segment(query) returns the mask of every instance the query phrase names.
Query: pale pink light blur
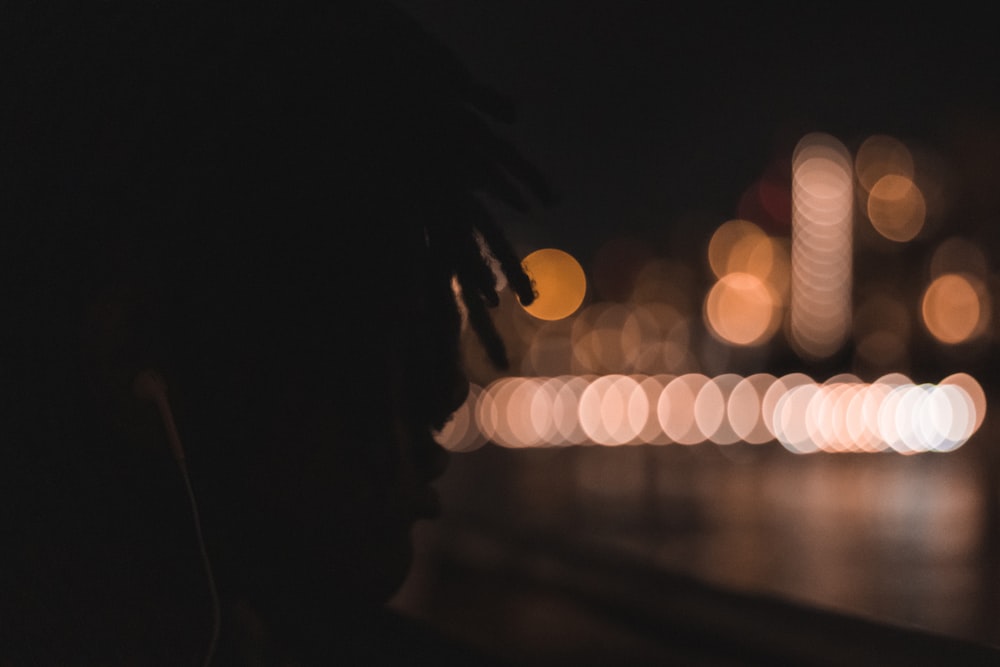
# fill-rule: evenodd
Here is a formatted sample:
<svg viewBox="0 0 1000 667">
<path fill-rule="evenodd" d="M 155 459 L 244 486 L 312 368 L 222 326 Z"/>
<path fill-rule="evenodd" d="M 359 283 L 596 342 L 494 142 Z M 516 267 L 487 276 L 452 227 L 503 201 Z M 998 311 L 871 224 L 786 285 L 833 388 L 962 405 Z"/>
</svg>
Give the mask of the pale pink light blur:
<svg viewBox="0 0 1000 667">
<path fill-rule="evenodd" d="M 802 138 L 796 147 L 793 160 L 792 273 L 789 329 L 792 343 L 803 357 L 825 358 L 838 350 L 846 339 L 850 322 L 852 270 L 853 176 L 851 163 L 846 148 L 832 136 L 821 133 L 813 133 Z"/>
<path fill-rule="evenodd" d="M 742 379 L 738 374 L 723 374 L 707 382 L 698 393 L 695 402 L 695 419 L 704 438 L 720 445 L 733 444 L 741 439 L 733 428 L 728 417 L 727 405 L 734 389 Z"/>
<path fill-rule="evenodd" d="M 776 406 L 773 421 L 777 440 L 790 451 L 797 454 L 815 453 L 819 449 L 815 443 L 815 428 L 809 414 L 811 402 L 819 391 L 819 386 L 814 383 L 798 385 L 781 396 Z"/>
<path fill-rule="evenodd" d="M 858 182 L 864 191 L 870 191 L 880 179 L 887 175 L 899 175 L 912 179 L 914 175 L 914 162 L 911 152 L 902 142 L 895 138 L 887 135 L 872 135 L 865 140 L 858 149 L 854 161 Z"/>
<path fill-rule="evenodd" d="M 798 386 L 813 383 L 813 379 L 804 373 L 791 373 L 783 376 L 772 383 L 765 393 L 761 403 L 762 419 L 767 430 L 777 439 L 778 428 L 774 422 L 777 406 L 783 396 L 789 391 Z"/>
<path fill-rule="evenodd" d="M 769 373 L 758 373 L 742 379 L 733 389 L 727 403 L 727 411 L 729 422 L 737 436 L 744 441 L 753 444 L 761 444 L 773 439 L 773 433 L 769 430 L 762 407 L 764 398 L 771 386 L 776 382 L 777 378 Z"/>
<path fill-rule="evenodd" d="M 587 435 L 582 426 L 579 416 L 579 408 L 583 393 L 589 385 L 597 376 L 589 375 L 585 376 L 568 376 L 564 378 L 557 392 L 555 403 L 558 413 L 555 419 L 562 442 L 573 445 L 579 445 L 587 442 Z"/>
<path fill-rule="evenodd" d="M 678 443 L 692 445 L 709 441 L 722 446 L 741 441 L 758 444 L 774 439 L 790 451 L 801 455 L 816 452 L 872 452 L 890 449 L 902 454 L 952 451 L 963 445 L 982 424 L 987 401 L 979 383 L 966 373 L 956 373 L 937 384 L 916 385 L 901 373 L 887 374 L 868 386 L 850 373 L 834 376 L 821 385 L 799 372 L 777 378 L 762 372 L 746 378 L 731 373 L 712 378 L 695 372 L 680 376 L 617 375 L 501 378 L 481 390 L 473 386 L 469 399 L 438 437 L 442 445 L 454 451 L 471 451 L 487 439 L 501 446 L 517 448 L 589 443 L 607 445 Z M 479 435 L 462 434 L 468 421 L 474 421 Z"/>
<path fill-rule="evenodd" d="M 967 373 L 963 372 L 959 372 L 948 376 L 939 383 L 941 385 L 953 385 L 962 389 L 969 398 L 972 403 L 975 416 L 972 429 L 973 432 L 980 428 L 986 415 L 987 403 L 985 392 L 979 382 L 973 377 Z"/>
<path fill-rule="evenodd" d="M 666 386 L 658 401 L 657 414 L 661 427 L 669 438 L 680 444 L 691 445 L 704 441 L 705 437 L 695 418 L 695 402 L 698 394 L 703 386 L 711 380 L 707 376 L 695 373 L 678 376 Z"/>
<path fill-rule="evenodd" d="M 868 195 L 867 214 L 874 228 L 884 237 L 897 242 L 906 242 L 916 237 L 924 226 L 927 206 L 922 192 L 909 177 L 895 174 L 886 174 L 875 183 Z"/>
</svg>

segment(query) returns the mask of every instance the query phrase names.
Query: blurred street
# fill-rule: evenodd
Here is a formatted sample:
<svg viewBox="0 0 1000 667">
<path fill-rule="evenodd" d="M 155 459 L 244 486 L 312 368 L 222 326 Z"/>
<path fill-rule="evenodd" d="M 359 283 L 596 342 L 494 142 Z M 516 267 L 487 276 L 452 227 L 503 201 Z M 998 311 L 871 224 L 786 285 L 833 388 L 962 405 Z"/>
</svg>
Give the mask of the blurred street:
<svg viewBox="0 0 1000 667">
<path fill-rule="evenodd" d="M 716 592 L 767 596 L 819 610 L 829 610 L 962 639 L 1000 645 L 995 513 L 986 500 L 997 495 L 986 464 L 998 437 L 989 417 L 980 432 L 956 453 L 904 456 L 889 454 L 794 455 L 772 442 L 762 445 L 581 446 L 555 449 L 510 450 L 490 445 L 469 454 L 456 454 L 439 486 L 446 506 L 443 519 L 418 526 L 418 564 L 394 604 L 476 643 L 524 652 L 544 662 L 608 662 L 619 654 L 626 662 L 669 661 L 694 665 L 692 657 L 668 652 L 656 642 L 700 616 L 722 633 L 752 632 L 756 619 L 732 609 L 733 618 L 724 618 L 706 602 Z M 831 631 L 824 641 L 852 641 Z M 710 588 L 691 596 L 684 593 L 703 584 Z"/>
</svg>

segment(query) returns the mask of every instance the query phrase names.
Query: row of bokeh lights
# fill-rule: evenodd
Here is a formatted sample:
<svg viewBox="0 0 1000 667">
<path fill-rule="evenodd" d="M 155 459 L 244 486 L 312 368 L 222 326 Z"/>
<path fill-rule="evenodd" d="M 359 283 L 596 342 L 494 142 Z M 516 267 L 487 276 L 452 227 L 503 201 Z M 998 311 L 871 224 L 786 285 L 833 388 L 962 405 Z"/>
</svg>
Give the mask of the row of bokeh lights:
<svg viewBox="0 0 1000 667">
<path fill-rule="evenodd" d="M 682 375 L 607 375 L 540 377 L 503 377 L 483 387 L 473 384 L 467 400 L 436 437 L 441 446 L 456 452 L 470 452 L 489 442 L 509 448 L 554 447 L 573 445 L 692 445 L 707 442 L 728 446 L 738 442 L 759 445 L 776 441 L 793 453 L 869 453 L 889 451 L 905 454 L 954 451 L 980 428 L 986 413 L 986 397 L 979 383 L 967 373 L 956 373 L 935 384 L 915 384 L 904 374 L 892 373 L 868 384 L 849 374 L 836 376 L 820 384 L 801 372 L 778 377 L 762 372 L 745 377 L 727 373 L 713 378 L 695 372 Z"/>
<path fill-rule="evenodd" d="M 711 238 L 708 250 L 710 267 L 717 281 L 706 294 L 703 315 L 710 332 L 726 344 L 751 347 L 768 342 L 779 329 L 784 311 L 788 308 L 789 341 L 800 355 L 808 359 L 824 358 L 836 352 L 848 337 L 853 323 L 851 298 L 854 245 L 854 213 L 868 224 L 860 226 L 896 247 L 917 239 L 942 206 L 935 197 L 924 196 L 924 188 L 935 192 L 940 186 L 927 175 L 922 189 L 912 153 L 903 142 L 886 135 L 873 135 L 862 142 L 853 157 L 845 146 L 831 135 L 816 132 L 801 138 L 792 157 L 791 208 L 791 238 L 766 234 L 761 227 L 749 220 L 733 219 L 718 226 Z M 939 243 L 929 264 L 930 274 L 917 306 L 921 323 L 936 340 L 947 345 L 965 344 L 985 336 L 992 312 L 987 263 L 981 249 L 966 239 L 954 237 Z M 878 342 L 906 338 L 891 317 L 873 327 L 869 318 L 853 331 L 856 338 L 871 338 L 869 347 L 886 348 Z"/>
<path fill-rule="evenodd" d="M 946 238 L 931 247 L 926 269 L 876 272 L 852 290 L 852 255 L 866 248 L 868 266 L 881 265 L 880 253 L 891 253 L 917 237 L 930 237 L 926 222 L 944 216 L 934 169 L 924 168 L 918 178 L 914 157 L 904 143 L 885 135 L 872 135 L 852 154 L 831 135 L 816 133 L 802 137 L 792 158 L 788 186 L 775 181 L 752 190 L 772 204 L 785 202 L 784 224 L 775 216 L 764 226 L 740 216 L 718 225 L 705 248 L 714 284 L 702 287 L 691 262 L 653 257 L 619 244 L 615 262 L 595 263 L 593 279 L 611 276 L 621 285 L 631 285 L 608 300 L 585 303 L 585 296 L 604 293 L 603 283 L 594 291 L 578 261 L 562 249 L 544 248 L 529 254 L 523 262 L 538 287 L 539 298 L 521 313 L 505 314 L 516 336 L 513 345 L 525 349 L 520 373 L 526 375 L 688 372 L 702 370 L 696 360 L 697 312 L 710 336 L 730 348 L 760 348 L 771 344 L 784 323 L 785 341 L 806 361 L 826 358 L 853 338 L 856 372 L 869 377 L 893 370 L 906 371 L 915 321 L 938 343 L 959 353 L 980 348 L 960 347 L 990 339 L 993 314 L 991 286 L 995 281 L 981 247 L 960 235 Z M 754 209 L 741 205 L 743 214 Z"/>
<path fill-rule="evenodd" d="M 772 179 L 752 189 L 763 208 L 788 210 L 760 226 L 744 215 L 718 225 L 707 244 L 707 263 L 715 282 L 702 291 L 691 262 L 656 257 L 627 242 L 604 255 L 615 261 L 595 264 L 593 277 L 615 286 L 611 300 L 584 301 L 592 292 L 581 264 L 566 251 L 547 247 L 527 255 L 523 264 L 535 282 L 540 297 L 527 308 L 502 297 L 498 320 L 522 377 L 492 379 L 490 370 L 472 363 L 470 376 L 487 388 L 474 387 L 470 401 L 440 435 L 444 446 L 465 452 L 489 441 L 512 448 L 576 444 L 759 443 L 777 441 L 793 452 L 953 451 L 981 425 L 986 406 L 983 391 L 972 377 L 958 373 L 936 385 L 916 384 L 897 371 L 908 367 L 911 321 L 915 319 L 944 348 L 989 338 L 992 306 L 989 285 L 994 281 L 983 251 L 971 241 L 955 235 L 933 246 L 924 276 L 883 274 L 878 282 L 852 289 L 854 256 L 861 247 L 877 257 L 928 233 L 928 219 L 942 219 L 939 189 L 933 180 L 934 169 L 917 170 L 910 149 L 892 137 L 876 134 L 863 142 L 853 156 L 837 138 L 816 132 L 801 139 L 792 157 L 787 185 Z M 763 372 L 744 378 L 731 373 L 708 377 L 725 369 L 726 349 L 768 347 L 784 324 L 786 341 L 804 360 L 819 360 L 837 351 L 853 336 L 855 372 L 882 379 L 866 385 L 855 376 L 839 376 L 820 385 L 801 373 L 778 378 Z M 704 330 L 723 347 L 705 347 L 696 322 L 699 302 Z M 905 280 L 904 290 L 892 291 L 891 281 Z"/>
</svg>

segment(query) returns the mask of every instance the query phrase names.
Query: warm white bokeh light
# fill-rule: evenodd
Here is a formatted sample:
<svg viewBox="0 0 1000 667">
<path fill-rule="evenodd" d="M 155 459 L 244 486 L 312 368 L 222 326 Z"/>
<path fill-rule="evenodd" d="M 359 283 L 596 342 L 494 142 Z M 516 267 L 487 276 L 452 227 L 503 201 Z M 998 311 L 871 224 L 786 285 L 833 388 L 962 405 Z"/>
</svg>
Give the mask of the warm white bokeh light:
<svg viewBox="0 0 1000 667">
<path fill-rule="evenodd" d="M 927 207 L 923 193 L 910 178 L 896 174 L 888 174 L 879 179 L 872 187 L 868 195 L 867 214 L 874 228 L 885 238 L 899 242 L 908 241 L 916 237 L 924 225 Z"/>
<path fill-rule="evenodd" d="M 842 143 L 828 134 L 814 133 L 801 138 L 793 157 L 792 270 L 789 331 L 791 341 L 800 355 L 811 358 L 825 358 L 836 352 L 846 340 L 850 328 L 852 276 L 853 175 L 850 157 Z"/>
<path fill-rule="evenodd" d="M 779 317 L 780 313 L 779 302 L 775 292 L 756 276 L 746 273 L 728 273 L 719 279 L 706 296 L 704 314 L 705 321 L 712 333 L 724 342 L 736 345 L 751 346 L 766 342 L 776 331 L 780 322 Z"/>
<path fill-rule="evenodd" d="M 692 373 L 679 376 L 671 381 L 663 390 L 657 404 L 657 415 L 662 429 L 671 440 L 680 444 L 691 445 L 704 441 L 705 437 L 695 418 L 695 404 L 698 394 L 704 385 L 711 380 L 703 374 Z"/>
<path fill-rule="evenodd" d="M 865 192 L 870 192 L 878 181 L 886 175 L 899 175 L 912 179 L 914 174 L 914 160 L 910 151 L 902 142 L 895 138 L 887 135 L 872 135 L 861 144 L 856 153 L 855 160 L 855 170 L 859 184 Z"/>
<path fill-rule="evenodd" d="M 971 401 L 973 406 L 974 420 L 972 427 L 973 433 L 980 428 L 986 415 L 987 405 L 986 395 L 980 383 L 973 377 L 967 373 L 959 372 L 948 376 L 942 380 L 939 384 L 945 386 L 953 385 L 959 387 Z"/>
<path fill-rule="evenodd" d="M 740 380 L 731 392 L 726 406 L 729 422 L 736 435 L 742 440 L 751 444 L 761 444 L 773 439 L 773 434 L 769 429 L 763 407 L 765 395 L 778 379 L 769 373 L 758 373 Z"/>
<path fill-rule="evenodd" d="M 705 439 L 720 445 L 733 444 L 741 439 L 733 428 L 728 416 L 727 405 L 735 387 L 739 384 L 742 379 L 738 374 L 723 374 L 712 379 L 704 385 L 698 393 L 694 405 L 695 419 Z"/>
<path fill-rule="evenodd" d="M 927 330 L 940 342 L 948 344 L 956 344 L 965 342 L 978 336 L 983 332 L 989 305 L 989 300 L 986 288 L 976 277 L 966 274 L 949 273 L 937 277 L 928 287 L 924 294 L 921 304 L 921 314 Z"/>
<path fill-rule="evenodd" d="M 722 374 L 713 378 L 695 372 L 682 375 L 607 375 L 500 378 L 483 389 L 473 385 L 469 399 L 437 437 L 442 446 L 455 452 L 472 451 L 487 441 L 509 448 L 545 447 L 575 445 L 696 445 L 708 442 L 727 447 L 741 441 L 753 445 L 776 441 L 795 454 L 894 452 L 907 455 L 929 452 L 950 452 L 962 446 L 981 426 L 986 412 L 986 397 L 979 383 L 967 373 L 955 373 L 936 384 L 915 384 L 903 373 L 889 373 L 869 385 L 851 374 L 836 375 L 819 384 L 803 373 L 791 373 L 779 378 L 763 372 L 745 378 L 735 374 Z"/>
</svg>

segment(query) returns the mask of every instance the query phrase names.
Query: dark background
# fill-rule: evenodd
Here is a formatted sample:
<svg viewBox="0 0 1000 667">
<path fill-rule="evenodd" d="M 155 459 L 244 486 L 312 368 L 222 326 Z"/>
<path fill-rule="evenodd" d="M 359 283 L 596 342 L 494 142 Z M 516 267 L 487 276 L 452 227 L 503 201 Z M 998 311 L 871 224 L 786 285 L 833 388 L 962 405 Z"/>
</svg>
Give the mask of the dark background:
<svg viewBox="0 0 1000 667">
<path fill-rule="evenodd" d="M 686 253 L 685 241 L 697 238 L 735 214 L 741 192 L 778 160 L 787 159 L 795 142 L 808 131 L 829 132 L 852 148 L 871 133 L 885 133 L 949 155 L 954 162 L 972 161 L 975 150 L 984 169 L 997 146 L 998 77 L 996 25 L 983 13 L 957 12 L 947 7 L 805 6 L 779 8 L 760 2 L 733 6 L 626 1 L 622 2 L 401 0 L 395 3 L 456 51 L 475 75 L 512 98 L 521 113 L 511 136 L 550 178 L 562 198 L 560 205 L 536 212 L 518 239 L 527 247 L 559 243 L 587 259 L 596 244 L 611 233 L 627 231 L 644 234 L 666 253 Z M 982 152 L 964 138 L 974 133 Z"/>
</svg>

